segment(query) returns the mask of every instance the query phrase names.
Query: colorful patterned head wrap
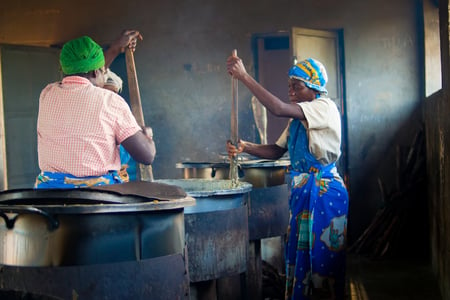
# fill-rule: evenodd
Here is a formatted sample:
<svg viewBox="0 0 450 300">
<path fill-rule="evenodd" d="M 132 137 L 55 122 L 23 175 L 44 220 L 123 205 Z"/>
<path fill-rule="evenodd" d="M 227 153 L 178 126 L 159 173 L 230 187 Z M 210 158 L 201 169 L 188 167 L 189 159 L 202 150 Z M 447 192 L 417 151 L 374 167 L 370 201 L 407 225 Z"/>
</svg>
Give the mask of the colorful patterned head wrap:
<svg viewBox="0 0 450 300">
<path fill-rule="evenodd" d="M 312 58 L 308 58 L 298 63 L 292 67 L 289 71 L 289 78 L 294 78 L 302 81 L 310 88 L 318 91 L 322 93 L 327 94 L 328 93 L 325 87 L 328 80 L 327 74 L 325 68 L 322 63 Z"/>
<path fill-rule="evenodd" d="M 104 66 L 105 62 L 103 51 L 101 47 L 89 37 L 85 36 L 67 42 L 63 47 L 60 54 L 60 62 L 63 73 L 69 75 L 88 72 L 99 69 Z"/>
</svg>

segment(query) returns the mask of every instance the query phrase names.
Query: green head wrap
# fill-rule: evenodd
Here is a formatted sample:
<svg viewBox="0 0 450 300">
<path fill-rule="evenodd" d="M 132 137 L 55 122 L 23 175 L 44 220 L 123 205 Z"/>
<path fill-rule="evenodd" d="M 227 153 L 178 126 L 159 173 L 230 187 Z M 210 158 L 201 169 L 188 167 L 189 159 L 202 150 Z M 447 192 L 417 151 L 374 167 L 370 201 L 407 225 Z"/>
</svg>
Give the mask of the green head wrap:
<svg viewBox="0 0 450 300">
<path fill-rule="evenodd" d="M 82 73 L 87 73 L 91 71 L 99 69 L 104 66 L 105 62 L 103 51 L 101 47 L 89 37 L 85 36 L 67 42 L 63 47 L 60 54 L 60 62 L 63 73 L 67 75 Z"/>
</svg>

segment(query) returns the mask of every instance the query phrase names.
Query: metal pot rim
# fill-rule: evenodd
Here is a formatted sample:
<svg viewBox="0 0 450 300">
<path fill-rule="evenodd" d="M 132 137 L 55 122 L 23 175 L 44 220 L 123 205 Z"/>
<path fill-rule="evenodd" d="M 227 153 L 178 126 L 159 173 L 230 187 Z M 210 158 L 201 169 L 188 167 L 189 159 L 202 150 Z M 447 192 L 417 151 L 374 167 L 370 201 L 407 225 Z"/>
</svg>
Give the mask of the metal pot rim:
<svg viewBox="0 0 450 300">
<path fill-rule="evenodd" d="M 284 159 L 276 160 L 260 159 L 255 160 L 247 160 L 239 161 L 238 164 L 243 168 L 266 168 L 281 167 L 285 167 L 290 165 L 290 160 Z M 226 162 L 181 162 L 176 164 L 176 168 L 229 168 L 230 163 Z"/>
<path fill-rule="evenodd" d="M 192 178 L 190 179 L 167 179 L 155 180 L 155 182 L 167 183 L 167 184 L 179 186 L 184 189 L 189 196 L 196 197 L 206 197 L 220 195 L 241 194 L 249 192 L 252 190 L 252 185 L 249 183 L 240 181 L 237 187 L 231 187 L 231 180 L 225 179 L 206 179 Z M 203 189 L 199 188 L 192 185 L 193 182 L 197 183 L 203 187 L 211 187 L 215 186 L 220 188 Z"/>
</svg>

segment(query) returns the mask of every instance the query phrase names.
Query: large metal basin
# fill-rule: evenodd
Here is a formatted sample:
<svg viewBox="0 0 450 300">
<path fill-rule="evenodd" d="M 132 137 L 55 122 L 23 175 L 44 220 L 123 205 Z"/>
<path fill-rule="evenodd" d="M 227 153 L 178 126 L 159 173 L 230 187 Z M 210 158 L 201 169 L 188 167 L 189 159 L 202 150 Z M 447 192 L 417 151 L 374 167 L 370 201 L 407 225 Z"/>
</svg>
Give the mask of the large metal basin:
<svg viewBox="0 0 450 300">
<path fill-rule="evenodd" d="M 197 205 L 185 208 L 185 226 L 189 263 L 189 274 L 191 282 L 197 282 L 211 280 L 239 274 L 246 271 L 248 243 L 248 224 L 247 205 L 248 195 L 252 188 L 251 184 L 241 181 L 237 187 L 231 187 L 231 180 L 189 179 L 169 179 L 156 181 L 178 186 L 184 189 L 188 195 L 194 197 Z"/>
</svg>

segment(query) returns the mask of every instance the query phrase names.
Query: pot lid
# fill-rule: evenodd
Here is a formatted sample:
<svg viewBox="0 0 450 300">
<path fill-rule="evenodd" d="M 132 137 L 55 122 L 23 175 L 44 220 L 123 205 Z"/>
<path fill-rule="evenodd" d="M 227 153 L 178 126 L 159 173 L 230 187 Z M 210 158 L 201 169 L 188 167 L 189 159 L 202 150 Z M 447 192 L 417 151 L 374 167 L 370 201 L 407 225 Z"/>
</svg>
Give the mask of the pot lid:
<svg viewBox="0 0 450 300">
<path fill-rule="evenodd" d="M 114 192 L 124 196 L 132 196 L 143 197 L 147 199 L 168 200 L 180 199 L 187 196 L 186 192 L 180 187 L 163 183 L 154 182 L 138 181 L 133 181 L 120 184 L 107 185 L 89 188 L 92 190 L 105 191 Z"/>
<path fill-rule="evenodd" d="M 82 213 L 105 212 L 121 212 L 151 210 L 172 209 L 182 208 L 188 206 L 195 205 L 195 199 L 186 194 L 184 190 L 179 187 L 162 183 L 148 182 L 138 181 L 112 185 L 87 188 L 65 189 L 13 189 L 0 192 L 0 205 L 4 211 L 5 206 L 36 207 L 50 209 L 54 213 Z"/>
</svg>

